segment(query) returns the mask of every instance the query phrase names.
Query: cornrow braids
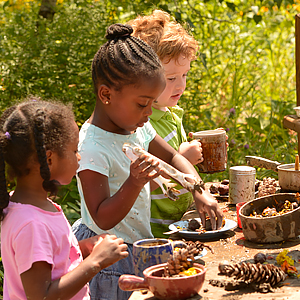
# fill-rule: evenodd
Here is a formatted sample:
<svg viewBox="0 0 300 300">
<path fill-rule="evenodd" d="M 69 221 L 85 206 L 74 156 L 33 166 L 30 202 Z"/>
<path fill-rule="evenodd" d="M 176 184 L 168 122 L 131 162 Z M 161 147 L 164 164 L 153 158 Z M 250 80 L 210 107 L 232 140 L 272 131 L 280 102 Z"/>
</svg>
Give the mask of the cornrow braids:
<svg viewBox="0 0 300 300">
<path fill-rule="evenodd" d="M 104 84 L 119 90 L 125 85 L 136 84 L 141 78 L 144 79 L 153 77 L 164 72 L 160 60 L 152 48 L 146 43 L 138 38 L 132 36 L 133 28 L 127 24 L 113 24 L 107 28 L 106 35 L 107 42 L 103 45 L 100 48 L 94 57 L 92 64 L 92 76 L 95 94 L 97 94 L 99 85 Z"/>
<path fill-rule="evenodd" d="M 43 187 L 44 189 L 52 194 L 56 194 L 57 192 L 57 187 L 58 183 L 54 180 L 50 180 L 51 175 L 47 160 L 46 150 L 44 144 L 44 136 L 45 114 L 44 110 L 40 109 L 36 110 L 36 115 L 34 119 L 34 137 L 35 145 L 37 153 L 38 160 L 40 164 L 40 172 L 41 176 L 44 180 L 43 183 Z"/>
<path fill-rule="evenodd" d="M 9 202 L 9 195 L 7 191 L 6 181 L 5 170 L 5 163 L 3 155 L 2 144 L 1 142 L 0 149 L 0 221 L 2 221 L 4 216 L 3 214 L 3 210 L 8 206 Z M 2 139 L 0 140 L 3 140 L 3 136 Z"/>
<path fill-rule="evenodd" d="M 9 202 L 9 197 L 6 184 L 6 167 L 10 178 L 17 178 L 29 174 L 32 160 L 33 159 L 40 163 L 40 172 L 41 176 L 44 180 L 43 187 L 46 191 L 55 194 L 58 186 L 56 181 L 50 180 L 51 176 L 45 151 L 50 150 L 55 152 L 62 157 L 64 156 L 64 145 L 75 138 L 75 133 L 72 125 L 74 120 L 74 115 L 71 107 L 57 102 L 41 101 L 37 98 L 29 98 L 29 99 L 7 109 L 2 115 L 0 119 L 0 218 L 4 217 L 4 210 L 7 206 Z"/>
</svg>

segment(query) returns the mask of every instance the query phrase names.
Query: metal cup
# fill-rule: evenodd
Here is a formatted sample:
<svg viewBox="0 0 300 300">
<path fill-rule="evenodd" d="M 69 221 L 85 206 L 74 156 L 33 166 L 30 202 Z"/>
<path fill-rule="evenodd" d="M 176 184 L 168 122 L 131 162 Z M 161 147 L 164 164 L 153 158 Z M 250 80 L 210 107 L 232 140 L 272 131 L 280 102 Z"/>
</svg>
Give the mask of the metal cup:
<svg viewBox="0 0 300 300">
<path fill-rule="evenodd" d="M 197 164 L 200 173 L 210 173 L 221 172 L 226 170 L 227 162 L 226 136 L 225 130 L 219 129 L 211 130 L 201 131 L 193 133 L 193 138 L 198 140 L 201 142 L 202 146 L 203 162 Z"/>
<path fill-rule="evenodd" d="M 234 166 L 229 169 L 229 203 L 236 204 L 242 202 L 247 202 L 255 198 L 255 179 L 256 169 L 252 167 L 246 166 Z"/>
</svg>

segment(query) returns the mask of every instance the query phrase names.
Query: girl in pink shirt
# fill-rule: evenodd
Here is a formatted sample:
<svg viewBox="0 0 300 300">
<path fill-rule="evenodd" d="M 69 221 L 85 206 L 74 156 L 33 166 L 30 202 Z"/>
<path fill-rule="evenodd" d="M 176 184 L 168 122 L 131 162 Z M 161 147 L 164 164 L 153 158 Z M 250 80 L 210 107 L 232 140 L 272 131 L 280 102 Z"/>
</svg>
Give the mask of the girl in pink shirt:
<svg viewBox="0 0 300 300">
<path fill-rule="evenodd" d="M 61 299 L 90 299 L 88 283 L 99 271 L 119 260 L 128 256 L 127 246 L 122 239 L 112 235 L 100 235 L 78 242 L 60 206 L 49 199 L 48 194 L 55 195 L 58 185 L 69 184 L 76 172 L 80 156 L 77 151 L 78 138 L 78 128 L 74 120 L 74 116 L 70 108 L 59 103 L 40 101 L 34 98 L 9 108 L 3 114 L 0 120 L 0 207 L 1 229 L 1 252 L 4 269 L 4 300 L 24 299 Z M 15 190 L 10 196 L 7 192 L 5 170 L 5 165 L 8 165 L 8 173 L 11 178 L 15 178 L 17 183 Z"/>
</svg>

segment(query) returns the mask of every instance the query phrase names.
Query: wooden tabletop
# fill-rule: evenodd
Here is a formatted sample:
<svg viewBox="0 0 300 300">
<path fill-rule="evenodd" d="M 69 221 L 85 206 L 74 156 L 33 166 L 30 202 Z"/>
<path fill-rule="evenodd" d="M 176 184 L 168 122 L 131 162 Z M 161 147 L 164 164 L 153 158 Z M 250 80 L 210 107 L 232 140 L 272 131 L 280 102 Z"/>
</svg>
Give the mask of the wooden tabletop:
<svg viewBox="0 0 300 300">
<path fill-rule="evenodd" d="M 264 293 L 256 291 L 251 287 L 247 287 L 243 286 L 236 290 L 227 290 L 223 287 L 213 286 L 210 282 L 211 279 L 222 281 L 233 281 L 233 279 L 220 275 L 218 269 L 219 263 L 226 261 L 228 263 L 254 262 L 253 258 L 256 253 L 261 252 L 267 255 L 267 263 L 272 263 L 276 265 L 276 257 L 283 249 L 287 249 L 295 261 L 295 265 L 300 275 L 300 240 L 299 238 L 281 243 L 267 244 L 256 244 L 246 240 L 241 229 L 238 228 L 225 232 L 224 235 L 216 240 L 202 241 L 203 243 L 209 245 L 213 250 L 214 254 L 208 250 L 206 255 L 197 262 L 203 263 L 207 268 L 207 270 L 204 284 L 199 295 L 189 299 L 190 300 L 228 299 L 232 300 L 243 299 L 255 300 L 260 299 L 285 299 L 292 300 L 300 299 L 300 278 L 294 277 L 289 277 L 284 281 L 282 286 L 276 289 L 272 292 Z M 220 205 L 224 212 L 226 219 L 230 219 L 237 220 L 235 206 L 230 205 L 226 202 L 221 202 Z M 149 290 L 145 295 L 140 291 L 134 291 L 129 300 L 157 300 Z M 169 237 L 175 239 L 183 239 L 179 234 L 174 234 Z M 189 213 L 188 218 L 197 217 L 196 211 Z"/>
</svg>

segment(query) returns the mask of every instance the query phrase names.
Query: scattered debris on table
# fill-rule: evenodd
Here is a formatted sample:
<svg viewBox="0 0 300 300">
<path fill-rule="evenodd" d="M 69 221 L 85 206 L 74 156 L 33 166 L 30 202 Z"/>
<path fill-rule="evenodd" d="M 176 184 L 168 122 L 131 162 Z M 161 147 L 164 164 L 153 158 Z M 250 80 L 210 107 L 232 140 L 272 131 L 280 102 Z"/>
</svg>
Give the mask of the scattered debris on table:
<svg viewBox="0 0 300 300">
<path fill-rule="evenodd" d="M 258 190 L 258 194 L 257 197 L 261 197 L 273 194 L 275 194 L 279 187 L 279 185 L 278 181 L 273 178 L 269 177 L 265 178 L 263 178 L 263 180 L 259 182 L 257 190 Z"/>
<path fill-rule="evenodd" d="M 195 231 L 201 233 L 207 232 L 208 231 L 212 231 L 212 227 L 210 218 L 206 218 L 205 227 L 202 226 L 201 222 L 197 221 L 199 220 L 193 218 L 188 221 L 188 225 L 187 229 L 191 231 Z M 225 219 L 223 219 L 222 222 L 221 229 L 225 224 Z M 216 221 L 217 223 L 217 219 L 216 217 Z"/>
<path fill-rule="evenodd" d="M 194 256 L 196 256 L 200 254 L 200 252 L 202 252 L 204 248 L 206 248 L 210 250 L 213 255 L 214 253 L 214 251 L 212 247 L 206 244 L 202 243 L 199 241 L 198 240 L 194 241 L 189 240 L 187 241 L 184 239 L 181 240 L 188 246 L 190 246 L 194 248 L 196 250 L 192 251 L 194 252 Z"/>
<path fill-rule="evenodd" d="M 209 190 L 211 194 L 215 194 L 217 196 L 228 196 L 229 192 L 229 181 L 228 179 L 224 179 L 221 183 L 213 183 L 210 185 Z"/>
<path fill-rule="evenodd" d="M 254 258 L 254 262 L 257 263 L 261 263 L 262 265 L 265 261 L 266 263 L 267 258 L 265 254 L 260 252 L 256 254 L 255 254 Z"/>
</svg>

